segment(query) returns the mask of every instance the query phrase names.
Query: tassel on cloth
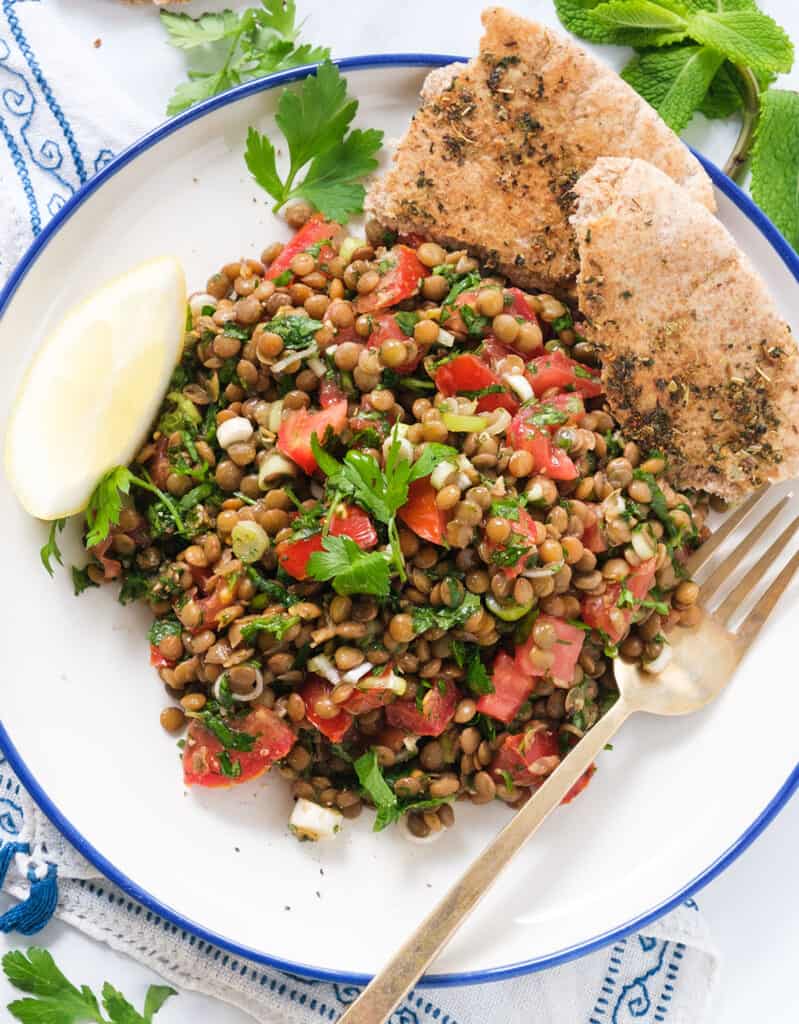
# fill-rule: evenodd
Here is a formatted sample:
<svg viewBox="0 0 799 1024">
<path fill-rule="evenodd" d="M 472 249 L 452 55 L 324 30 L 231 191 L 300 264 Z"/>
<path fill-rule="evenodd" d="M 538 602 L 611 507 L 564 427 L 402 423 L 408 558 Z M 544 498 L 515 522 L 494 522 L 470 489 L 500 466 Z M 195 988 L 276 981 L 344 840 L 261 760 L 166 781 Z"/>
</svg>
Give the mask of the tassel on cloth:
<svg viewBox="0 0 799 1024">
<path fill-rule="evenodd" d="M 30 891 L 27 899 L 13 907 L 0 917 L 0 932 L 8 933 L 14 931 L 27 936 L 37 933 L 47 925 L 55 912 L 58 900 L 57 872 L 54 864 L 48 863 L 44 877 L 39 878 L 37 870 L 32 863 L 27 872 L 30 883 Z"/>
<path fill-rule="evenodd" d="M 31 853 L 28 843 L 20 843 L 13 841 L 9 841 L 0 845 L 0 890 L 4 884 L 7 874 L 13 860 L 17 853 L 27 854 Z"/>
</svg>

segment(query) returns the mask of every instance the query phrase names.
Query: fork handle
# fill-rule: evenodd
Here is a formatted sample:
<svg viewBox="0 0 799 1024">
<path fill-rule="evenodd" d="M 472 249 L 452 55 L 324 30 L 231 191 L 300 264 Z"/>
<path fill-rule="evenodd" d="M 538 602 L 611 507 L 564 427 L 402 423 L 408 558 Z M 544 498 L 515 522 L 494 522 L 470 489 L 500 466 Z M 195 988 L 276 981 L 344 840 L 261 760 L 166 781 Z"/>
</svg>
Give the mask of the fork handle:
<svg viewBox="0 0 799 1024">
<path fill-rule="evenodd" d="M 441 900 L 341 1017 L 338 1024 L 380 1024 L 386 1020 L 405 994 L 414 984 L 493 883 L 501 871 L 562 800 L 634 709 L 619 698 L 615 705 L 596 723 Z"/>
</svg>

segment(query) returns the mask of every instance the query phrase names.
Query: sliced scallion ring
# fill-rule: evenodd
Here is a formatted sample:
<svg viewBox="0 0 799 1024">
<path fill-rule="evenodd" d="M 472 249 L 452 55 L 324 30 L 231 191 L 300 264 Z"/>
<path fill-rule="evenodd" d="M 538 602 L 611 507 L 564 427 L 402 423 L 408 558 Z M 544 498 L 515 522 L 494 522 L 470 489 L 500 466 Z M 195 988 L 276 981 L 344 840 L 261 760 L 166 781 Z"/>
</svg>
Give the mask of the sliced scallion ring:
<svg viewBox="0 0 799 1024">
<path fill-rule="evenodd" d="M 522 604 L 513 603 L 504 605 L 492 594 L 488 594 L 485 599 L 486 606 L 491 613 L 502 620 L 508 622 L 514 622 L 520 620 L 532 610 L 533 606 L 533 601 Z"/>
</svg>

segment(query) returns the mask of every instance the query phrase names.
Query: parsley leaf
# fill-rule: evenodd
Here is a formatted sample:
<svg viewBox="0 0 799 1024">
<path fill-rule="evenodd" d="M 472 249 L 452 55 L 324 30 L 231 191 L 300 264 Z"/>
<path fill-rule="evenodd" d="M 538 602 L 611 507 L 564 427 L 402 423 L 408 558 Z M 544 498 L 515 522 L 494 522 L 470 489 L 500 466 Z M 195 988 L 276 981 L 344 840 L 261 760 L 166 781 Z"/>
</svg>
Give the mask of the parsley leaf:
<svg viewBox="0 0 799 1024">
<path fill-rule="evenodd" d="M 315 341 L 314 337 L 317 331 L 323 328 L 324 324 L 320 321 L 301 315 L 296 316 L 292 315 L 277 318 L 265 324 L 265 330 L 278 335 L 283 340 L 285 349 L 294 350 L 304 349 Z"/>
<path fill-rule="evenodd" d="M 222 774 L 230 778 L 236 778 L 240 776 L 242 770 L 240 761 L 233 761 L 227 751 L 221 751 L 218 756 L 218 761 Z"/>
<path fill-rule="evenodd" d="M 346 595 L 359 593 L 387 597 L 390 592 L 390 557 L 382 551 L 364 552 L 350 537 L 326 535 L 322 541 L 324 551 L 312 553 L 307 566 L 307 573 L 311 578 L 322 581 L 332 580 L 334 590 L 339 594 Z"/>
<path fill-rule="evenodd" d="M 434 608 L 429 606 L 414 608 L 412 618 L 414 631 L 418 634 L 432 628 L 447 630 L 461 626 L 477 611 L 482 607 L 478 596 L 468 591 L 457 608 L 440 607 Z"/>
<path fill-rule="evenodd" d="M 78 596 L 87 589 L 100 586 L 92 580 L 89 575 L 86 567 L 80 568 L 73 566 L 71 568 L 71 576 L 73 584 L 74 595 Z"/>
<path fill-rule="evenodd" d="M 158 488 L 147 479 L 135 476 L 127 467 L 117 466 L 108 471 L 101 479 L 90 497 L 86 511 L 87 535 L 85 541 L 85 547 L 90 548 L 100 543 L 109 535 L 112 525 L 118 524 L 122 506 L 122 496 L 130 493 L 130 487 L 134 485 L 153 494 L 167 514 L 178 533 L 183 533 L 184 525 L 177 507 L 172 498 Z"/>
<path fill-rule="evenodd" d="M 466 684 L 475 696 L 494 693 L 495 688 L 480 656 L 479 648 L 473 644 L 464 645 L 464 659 L 462 667 L 466 667 Z"/>
<path fill-rule="evenodd" d="M 12 1016 L 25 1024 L 78 1024 L 89 1021 L 105 1024 L 151 1024 L 153 1018 L 169 997 L 178 994 L 169 986 L 149 986 L 142 1015 L 108 982 L 102 988 L 102 1001 L 109 1021 L 102 1015 L 97 997 L 86 985 L 79 989 L 70 982 L 57 966 L 52 956 L 47 950 L 31 946 L 26 953 L 12 950 L 3 957 L 2 967 L 10 983 L 31 996 L 11 1002 L 7 1007 Z"/>
<path fill-rule="evenodd" d="M 232 729 L 220 716 L 210 709 L 197 716 L 206 728 L 221 742 L 226 749 L 248 752 L 252 751 L 257 738 L 251 734 Z"/>
<path fill-rule="evenodd" d="M 179 636 L 184 628 L 177 619 L 169 617 L 157 619 L 153 622 L 148 633 L 148 638 L 151 645 L 158 645 L 166 636 L 173 635 Z"/>
<path fill-rule="evenodd" d="M 272 616 L 258 618 L 244 624 L 241 628 L 241 635 L 246 644 L 250 644 L 260 632 L 268 632 L 279 642 L 283 640 L 287 632 L 300 622 L 300 617 L 296 615 L 285 616 L 277 614 Z"/>
<path fill-rule="evenodd" d="M 402 815 L 410 812 L 432 809 L 450 801 L 452 797 L 434 798 L 422 800 L 401 802 L 384 777 L 374 749 L 370 749 L 354 762 L 354 767 L 363 791 L 372 801 L 377 811 L 373 831 L 378 832 L 397 821 Z"/>
<path fill-rule="evenodd" d="M 277 171 L 275 147 L 269 139 L 250 127 L 248 134 L 245 161 L 253 177 L 274 198 L 274 212 L 292 198 L 304 197 L 327 216 L 338 221 L 346 220 L 350 214 L 362 212 L 365 190 L 358 180 L 378 167 L 375 155 L 382 143 L 383 131 L 357 129 L 346 134 L 358 108 L 358 101 L 347 97 L 346 83 L 335 66 L 327 60 L 318 68 L 316 75 L 305 78 L 297 91 L 284 90 L 279 100 L 276 120 L 288 144 L 289 168 L 284 182 Z M 305 178 L 297 183 L 297 175 L 306 167 Z"/>
<path fill-rule="evenodd" d="M 50 560 L 55 559 L 59 565 L 63 565 L 62 554 L 57 542 L 57 533 L 62 532 L 66 524 L 66 518 L 59 518 L 51 522 L 47 541 L 40 550 L 40 558 L 43 565 L 46 570 L 51 577 L 54 575 L 54 570 Z"/>
<path fill-rule="evenodd" d="M 799 177 L 799 93 L 777 89 L 766 92 L 761 99 L 761 108 L 752 157 L 752 196 L 794 248 L 799 246 L 799 195 L 796 190 Z"/>
<path fill-rule="evenodd" d="M 318 466 L 328 479 L 328 483 L 340 497 L 351 497 L 374 515 L 379 521 L 387 526 L 393 562 L 400 575 L 404 580 L 404 561 L 400 547 L 395 513 L 407 502 L 410 483 L 430 474 L 440 462 L 457 456 L 456 451 L 448 446 L 436 443 L 426 445 L 420 457 L 412 465 L 403 454 L 398 431 L 395 426 L 383 471 L 375 460 L 358 450 L 349 450 L 341 463 L 323 449 L 316 435 L 312 435 L 311 444 Z"/>
<path fill-rule="evenodd" d="M 173 115 L 200 101 L 255 77 L 327 59 L 330 50 L 305 44 L 297 45 L 296 7 L 295 0 L 261 0 L 260 7 L 247 8 L 239 14 L 226 10 L 218 13 L 210 12 L 194 17 L 184 13 L 161 12 L 160 17 L 171 44 L 187 53 L 190 63 L 187 81 L 178 86 L 168 104 L 167 113 Z"/>
</svg>

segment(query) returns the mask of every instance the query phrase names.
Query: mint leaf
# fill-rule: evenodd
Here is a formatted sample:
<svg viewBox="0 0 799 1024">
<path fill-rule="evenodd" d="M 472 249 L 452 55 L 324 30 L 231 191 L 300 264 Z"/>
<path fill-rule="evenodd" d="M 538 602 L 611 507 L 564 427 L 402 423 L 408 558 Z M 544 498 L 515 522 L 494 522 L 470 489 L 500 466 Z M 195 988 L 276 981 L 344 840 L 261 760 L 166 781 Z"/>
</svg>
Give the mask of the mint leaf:
<svg viewBox="0 0 799 1024">
<path fill-rule="evenodd" d="M 313 552 L 308 562 L 307 571 L 311 578 L 322 581 L 333 580 L 333 590 L 342 595 L 358 593 L 387 597 L 390 592 L 390 559 L 383 551 L 363 552 L 350 537 L 329 535 L 323 538 L 323 552 Z"/>
<path fill-rule="evenodd" d="M 556 11 L 563 26 L 575 35 L 593 42 L 643 47 L 663 45 L 681 40 L 686 33 L 659 30 L 619 28 L 606 24 L 592 17 L 590 13 L 606 0 L 555 0 Z"/>
<path fill-rule="evenodd" d="M 217 13 L 209 12 L 194 18 L 184 13 L 171 13 L 167 11 L 160 11 L 161 23 L 168 32 L 169 42 L 175 47 L 186 50 L 217 42 L 239 32 L 239 17 L 231 9 Z"/>
<path fill-rule="evenodd" d="M 793 62 L 793 45 L 786 32 L 769 17 L 761 12 L 753 10 L 741 10 L 718 13 L 698 12 L 688 17 L 688 33 L 696 40 L 721 52 L 732 61 L 747 65 L 755 71 L 768 71 L 786 72 L 791 69 Z"/>
<path fill-rule="evenodd" d="M 705 97 L 697 110 L 706 117 L 712 119 L 724 119 L 735 113 L 743 107 L 744 91 L 739 70 L 728 60 L 721 67 L 714 78 Z M 773 72 L 754 72 L 762 92 L 766 91 L 777 77 Z"/>
<path fill-rule="evenodd" d="M 791 245 L 799 247 L 799 92 L 772 89 L 761 96 L 761 112 L 757 128 L 751 164 L 752 178 L 751 190 L 753 198 L 765 213 L 769 216 Z"/>
<path fill-rule="evenodd" d="M 688 32 L 688 19 L 689 13 L 682 5 L 670 0 L 611 0 L 611 2 L 603 4 L 591 11 L 588 16 L 596 23 L 610 28 L 671 33 L 683 38 Z"/>
<path fill-rule="evenodd" d="M 660 115 L 675 132 L 679 133 L 686 127 L 707 92 L 711 82 L 724 61 L 724 57 L 712 48 L 690 45 L 681 45 L 647 52 L 636 57 L 624 68 L 621 75 Z"/>
</svg>

